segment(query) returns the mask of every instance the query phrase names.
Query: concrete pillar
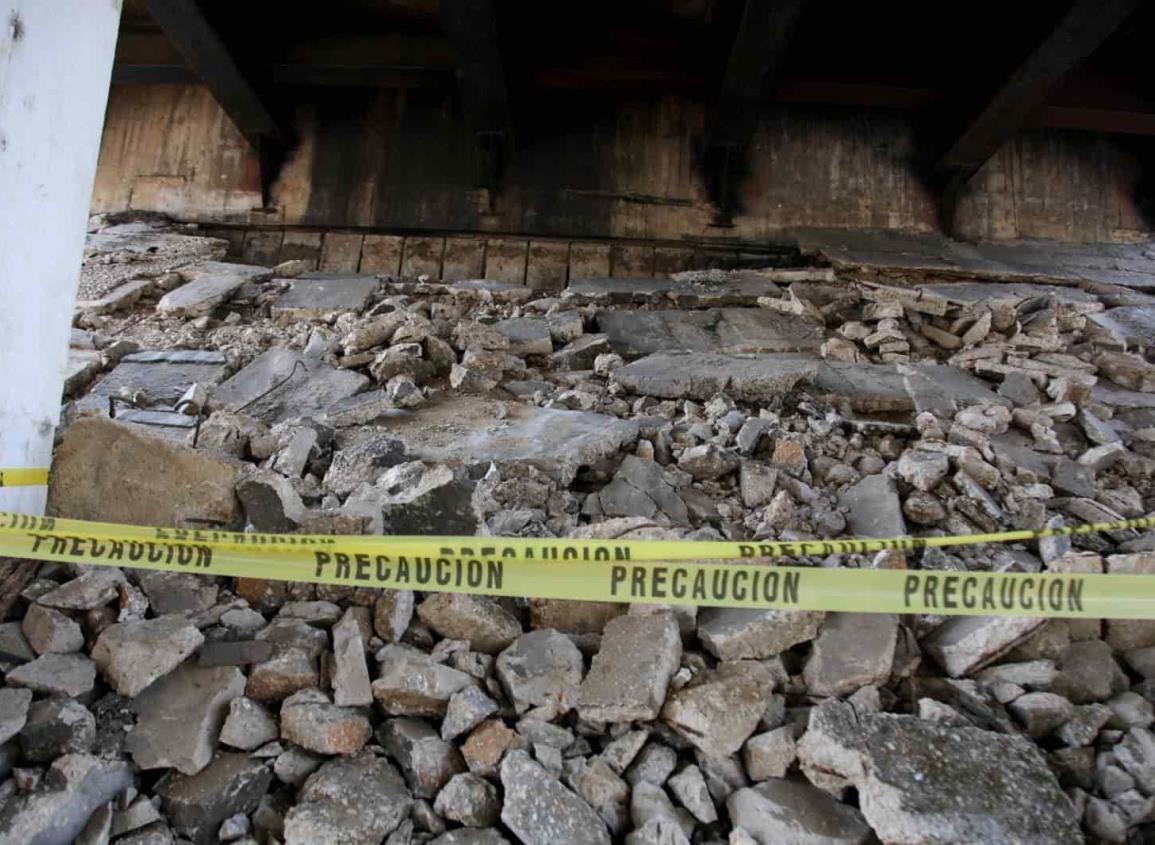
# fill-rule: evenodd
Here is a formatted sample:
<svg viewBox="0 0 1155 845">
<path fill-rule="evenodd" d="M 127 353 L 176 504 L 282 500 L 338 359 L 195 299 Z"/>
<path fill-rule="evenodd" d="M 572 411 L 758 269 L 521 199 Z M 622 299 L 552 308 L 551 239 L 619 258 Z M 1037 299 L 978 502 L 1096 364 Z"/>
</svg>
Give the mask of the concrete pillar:
<svg viewBox="0 0 1155 845">
<path fill-rule="evenodd" d="M 71 323 L 120 16 L 121 0 L 0 0 L 0 468 L 48 467 L 57 425 Z M 47 490 L 43 487 L 0 488 L 0 510 L 42 514 Z"/>
</svg>

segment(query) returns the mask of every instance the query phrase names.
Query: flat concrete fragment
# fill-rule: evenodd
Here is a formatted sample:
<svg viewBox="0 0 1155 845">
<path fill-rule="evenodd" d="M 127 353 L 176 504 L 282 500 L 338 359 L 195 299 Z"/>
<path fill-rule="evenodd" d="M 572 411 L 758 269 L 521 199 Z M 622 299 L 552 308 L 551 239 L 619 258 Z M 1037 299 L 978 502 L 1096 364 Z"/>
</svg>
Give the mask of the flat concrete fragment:
<svg viewBox="0 0 1155 845">
<path fill-rule="evenodd" d="M 1116 340 L 1123 346 L 1133 346 L 1140 349 L 1149 349 L 1155 346 L 1155 306 L 1129 306 L 1114 308 L 1095 314 L 1088 315 L 1089 329 L 1097 329 L 1108 338 Z"/>
<path fill-rule="evenodd" d="M 682 351 L 736 354 L 798 352 L 816 350 L 823 340 L 819 326 L 804 320 L 764 309 L 723 308 L 697 311 L 669 310 L 632 311 L 628 310 L 602 311 L 596 315 L 598 329 L 605 334 L 612 348 L 628 360 L 660 352 Z"/>
<path fill-rule="evenodd" d="M 80 697 L 93 691 L 96 672 L 95 664 L 84 654 L 61 654 L 47 653 L 8 672 L 5 678 L 6 685 L 27 689 L 35 693 L 59 696 Z"/>
<path fill-rule="evenodd" d="M 271 312 L 274 317 L 305 320 L 318 319 L 330 314 L 344 312 L 360 313 L 369 303 L 379 284 L 378 278 L 372 275 L 305 273 L 291 281 L 289 288 L 271 305 Z"/>
<path fill-rule="evenodd" d="M 94 812 L 133 784 L 132 771 L 128 764 L 120 761 L 106 761 L 87 754 L 67 754 L 55 760 L 33 792 L 9 796 L 0 807 L 0 841 L 6 845 L 72 845 Z"/>
<path fill-rule="evenodd" d="M 327 763 L 311 775 L 300 790 L 297 802 L 285 816 L 283 842 L 287 845 L 377 845 L 406 818 L 412 805 L 411 795 L 397 770 L 386 760 L 366 751 L 352 758 L 335 760 Z"/>
<path fill-rule="evenodd" d="M 903 377 L 892 364 L 852 363 L 829 360 L 821 362 L 809 388 L 808 392 L 836 405 L 847 404 L 854 411 L 861 413 L 892 413 L 911 411 L 915 405 L 907 389 Z"/>
<path fill-rule="evenodd" d="M 305 416 L 319 416 L 342 401 L 352 397 L 369 385 L 369 378 L 351 371 L 336 369 L 320 362 L 307 359 L 301 354 L 285 348 L 278 347 L 266 351 L 250 364 L 214 390 L 211 396 L 230 410 L 241 411 L 269 423 Z"/>
<path fill-rule="evenodd" d="M 736 399 L 757 402 L 788 393 L 800 384 L 817 377 L 825 362 L 807 356 L 786 354 L 739 356 L 699 353 L 656 353 L 614 370 L 610 381 L 626 392 L 663 398 L 707 400 L 719 393 L 725 393 Z"/>
<path fill-rule="evenodd" d="M 194 625 L 182 616 L 170 615 L 146 620 L 113 624 L 102 632 L 92 650 L 92 658 L 102 674 L 119 695 L 133 698 L 157 679 L 176 668 L 204 642 L 204 637 Z"/>
<path fill-rule="evenodd" d="M 227 358 L 219 352 L 190 350 L 174 350 L 134 353 L 126 356 L 83 397 L 76 402 L 75 409 L 81 413 L 107 414 L 109 397 L 143 390 L 152 406 L 172 406 L 179 400 L 192 384 L 197 383 L 207 387 L 220 383 L 228 373 Z M 120 406 L 117 410 L 127 411 L 126 406 Z"/>
<path fill-rule="evenodd" d="M 370 706 L 373 700 L 362 632 L 352 608 L 350 608 L 332 630 L 334 661 L 333 679 L 334 703 L 340 706 Z"/>
<path fill-rule="evenodd" d="M 774 778 L 751 788 L 738 789 L 726 801 L 732 823 L 747 832 L 758 845 L 777 845 L 788 842 L 794 845 L 865 845 L 873 839 L 873 832 L 859 811 L 839 801 L 822 790 L 805 783 Z"/>
<path fill-rule="evenodd" d="M 833 613 L 826 616 L 803 672 L 808 694 L 819 696 L 842 696 L 868 685 L 883 685 L 889 679 L 893 663 L 898 631 L 898 617 L 889 614 L 849 613 Z"/>
<path fill-rule="evenodd" d="M 404 442 L 408 457 L 434 463 L 455 463 L 470 466 L 510 463 L 529 463 L 565 484 L 571 483 L 579 468 L 613 455 L 636 440 L 638 433 L 637 423 L 595 413 L 531 407 L 518 403 L 500 403 L 478 397 L 460 396 L 426 405 L 411 416 L 396 422 L 389 433 Z"/>
<path fill-rule="evenodd" d="M 816 636 L 824 616 L 823 612 L 767 610 L 736 608 L 702 608 L 697 618 L 697 632 L 704 648 L 720 660 L 761 659 L 772 657 L 800 643 L 807 642 Z"/>
<path fill-rule="evenodd" d="M 239 813 L 246 815 L 253 812 L 268 789 L 272 779 L 272 773 L 263 762 L 243 754 L 223 752 L 217 755 L 209 765 L 193 776 L 176 775 L 163 781 L 156 790 L 162 800 L 165 813 L 175 830 L 198 845 L 208 845 L 219 841 L 217 834 L 225 820 Z"/>
<path fill-rule="evenodd" d="M 163 296 L 158 303 L 157 311 L 165 316 L 182 317 L 194 317 L 206 315 L 230 298 L 237 289 L 248 282 L 265 280 L 271 277 L 271 271 L 264 267 L 218 262 L 204 262 L 179 271 L 187 283 Z"/>
<path fill-rule="evenodd" d="M 883 474 L 878 474 L 865 477 L 842 493 L 839 500 L 840 506 L 848 509 L 847 520 L 850 533 L 856 537 L 882 538 L 887 539 L 906 536 L 906 528 L 894 480 Z"/>
<path fill-rule="evenodd" d="M 533 355 L 550 355 L 553 351 L 552 335 L 549 322 L 544 319 L 522 317 L 502 320 L 494 324 L 493 328 L 509 339 L 509 354 L 523 357 Z"/>
<path fill-rule="evenodd" d="M 678 667 L 681 658 L 682 646 L 678 625 L 671 614 L 662 613 L 649 616 L 618 616 L 606 624 L 600 649 L 592 662 L 589 673 L 579 688 L 577 706 L 580 715 L 585 719 L 602 722 L 648 721 L 656 717 L 662 705 L 670 679 Z"/>
<path fill-rule="evenodd" d="M 235 667 L 203 667 L 185 664 L 150 686 L 134 700 L 133 707 L 138 716 L 137 725 L 126 738 L 125 747 L 141 769 L 174 768 L 186 775 L 196 774 L 210 762 L 231 701 L 245 693 L 245 676 Z"/>
<path fill-rule="evenodd" d="M 138 525 L 172 527 L 231 527 L 239 521 L 239 510 L 234 492 L 238 471 L 237 466 L 218 457 L 143 434 L 133 427 L 93 416 L 76 421 L 67 431 L 54 457 L 48 492 L 48 513 L 62 517 Z M 110 496 L 110 483 L 115 494 Z"/>
<path fill-rule="evenodd" d="M 371 684 L 373 695 L 387 714 L 402 716 L 443 716 L 453 694 L 475 682 L 472 676 L 453 668 L 433 661 L 429 655 L 404 646 L 388 645 L 378 653 L 377 658 L 381 668 L 380 677 Z"/>
<path fill-rule="evenodd" d="M 501 765 L 501 780 L 505 795 L 501 816 L 502 822 L 526 845 L 610 845 L 611 840 L 604 823 L 589 804 L 565 787 L 523 751 L 516 751 L 507 755 Z"/>
<path fill-rule="evenodd" d="M 923 650 L 938 662 L 951 677 L 961 677 L 976 671 L 996 659 L 1045 623 L 1047 619 L 1024 617 L 979 617 L 957 616 L 949 619 L 922 641 Z"/>
<path fill-rule="evenodd" d="M 987 406 L 994 404 L 1012 407 L 1012 401 L 997 394 L 986 383 L 963 371 L 951 366 L 931 364 L 923 364 L 915 366 L 900 366 L 899 370 L 903 376 L 905 387 L 912 400 L 916 412 L 937 412 L 951 417 L 958 409 L 974 405 Z"/>
<path fill-rule="evenodd" d="M 416 608 L 420 619 L 438 634 L 451 639 L 468 641 L 472 650 L 488 654 L 496 654 L 512 644 L 523 633 L 520 623 L 494 600 L 487 597 L 453 593 L 433 593 Z"/>
<path fill-rule="evenodd" d="M 779 295 L 780 290 L 769 278 L 752 271 L 741 271 L 715 275 L 699 274 L 695 276 L 665 277 L 623 277 L 570 279 L 568 291 L 575 295 L 613 302 L 643 302 L 659 297 L 676 302 L 680 305 L 755 305 L 759 297 Z"/>
<path fill-rule="evenodd" d="M 582 678 L 583 666 L 582 656 L 571 639 L 555 630 L 543 629 L 523 634 L 497 657 L 495 667 L 496 675 L 505 688 L 518 713 L 537 706 L 552 705 L 567 709 L 571 706 Z"/>
<path fill-rule="evenodd" d="M 23 689 L 4 688 L 0 690 L 0 745 L 17 735 L 24 727 L 33 695 L 31 690 Z"/>
<path fill-rule="evenodd" d="M 726 757 L 736 753 L 756 729 L 765 710 L 773 685 L 769 672 L 759 663 L 752 661 L 721 662 L 713 671 L 704 673 L 698 681 L 677 691 L 670 696 L 661 711 L 662 720 L 709 757 Z"/>
</svg>

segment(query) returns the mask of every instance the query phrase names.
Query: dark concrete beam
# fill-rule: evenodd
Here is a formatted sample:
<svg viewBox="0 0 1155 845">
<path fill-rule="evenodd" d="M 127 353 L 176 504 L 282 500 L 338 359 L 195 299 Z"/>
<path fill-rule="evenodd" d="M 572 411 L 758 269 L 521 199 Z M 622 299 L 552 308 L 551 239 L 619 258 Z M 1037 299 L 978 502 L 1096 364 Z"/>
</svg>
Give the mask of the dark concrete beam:
<svg viewBox="0 0 1155 845">
<path fill-rule="evenodd" d="M 714 116 L 707 132 L 702 164 L 708 191 L 717 211 L 717 225 L 729 225 L 733 214 L 739 210 L 738 187 L 745 173 L 747 152 L 757 126 L 765 95 L 772 86 L 786 56 L 789 42 L 806 0 L 746 0 L 726 69 Z"/>
</svg>

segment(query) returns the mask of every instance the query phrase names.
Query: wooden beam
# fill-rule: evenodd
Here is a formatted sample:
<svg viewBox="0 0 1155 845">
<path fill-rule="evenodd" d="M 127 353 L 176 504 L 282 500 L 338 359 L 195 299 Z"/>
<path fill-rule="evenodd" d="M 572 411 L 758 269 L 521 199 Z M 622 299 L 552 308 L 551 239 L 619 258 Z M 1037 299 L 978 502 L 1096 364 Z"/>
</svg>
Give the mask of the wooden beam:
<svg viewBox="0 0 1155 845">
<path fill-rule="evenodd" d="M 747 151 L 757 127 L 765 94 L 773 84 L 786 55 L 790 39 L 806 0 L 746 0 L 726 69 L 714 116 L 708 131 L 703 158 L 703 167 L 708 191 L 717 211 L 715 224 L 725 226 L 731 225 L 732 214 L 739 210 L 737 189 L 746 169 Z"/>
<path fill-rule="evenodd" d="M 259 156 L 263 197 L 267 205 L 269 188 L 283 153 L 286 137 L 254 86 L 241 70 L 223 39 L 208 21 L 196 0 L 146 0 L 149 12 L 187 64 L 209 89 L 218 103 Z"/>
<path fill-rule="evenodd" d="M 509 95 L 502 62 L 493 0 L 440 0 L 440 15 L 442 26 L 452 51 L 466 117 L 474 133 L 477 158 L 477 179 L 479 187 L 487 191 L 486 204 L 491 207 L 502 169 L 513 151 L 513 135 Z"/>
<path fill-rule="evenodd" d="M 1001 144 L 1034 117 L 1044 104 L 1048 94 L 1064 75 L 1079 65 L 1119 27 L 1139 4 L 1141 0 L 1076 0 L 1055 28 L 1027 57 L 989 98 L 985 104 L 954 140 L 935 166 L 935 175 L 944 187 L 941 207 L 944 230 L 953 230 L 956 204 L 967 183 L 995 153 Z"/>
</svg>

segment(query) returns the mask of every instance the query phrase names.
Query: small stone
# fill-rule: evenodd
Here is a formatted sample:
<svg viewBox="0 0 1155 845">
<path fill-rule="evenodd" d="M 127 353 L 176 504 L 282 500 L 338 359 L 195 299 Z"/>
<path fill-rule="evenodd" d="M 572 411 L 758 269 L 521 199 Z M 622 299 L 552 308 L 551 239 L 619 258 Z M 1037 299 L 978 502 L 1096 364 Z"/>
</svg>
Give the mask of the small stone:
<svg viewBox="0 0 1155 845">
<path fill-rule="evenodd" d="M 279 730 L 276 720 L 265 707 L 253 700 L 245 697 L 239 697 L 232 700 L 229 705 L 229 711 L 220 734 L 220 742 L 244 751 L 253 751 L 261 746 L 278 738 Z"/>
<path fill-rule="evenodd" d="M 444 717 L 449 700 L 454 693 L 476 682 L 466 673 L 435 662 L 427 655 L 404 646 L 388 645 L 377 654 L 381 669 L 380 677 L 371 684 L 373 695 L 385 712 L 392 715 L 429 716 Z"/>
<path fill-rule="evenodd" d="M 299 690 L 318 686 L 320 679 L 317 658 L 312 650 L 289 646 L 277 653 L 271 658 L 252 666 L 244 693 L 251 698 L 265 702 L 280 701 Z"/>
<path fill-rule="evenodd" d="M 22 623 L 22 631 L 30 644 L 37 654 L 79 652 L 84 645 L 84 637 L 79 625 L 67 616 L 59 611 L 34 603 L 29 606 Z"/>
<path fill-rule="evenodd" d="M 116 599 L 120 585 L 126 581 L 120 569 L 113 567 L 93 567 L 77 577 L 38 598 L 36 603 L 53 608 L 67 610 L 89 610 L 106 605 Z"/>
<path fill-rule="evenodd" d="M 366 751 L 352 758 L 342 758 L 329 762 L 309 777 L 300 791 L 297 802 L 285 816 L 283 842 L 287 845 L 377 845 L 407 817 L 414 802 L 401 777 L 390 763 Z"/>
<path fill-rule="evenodd" d="M 553 705 L 568 709 L 574 700 L 581 680 L 584 662 L 581 654 L 570 638 L 552 629 L 542 629 L 523 634 L 498 656 L 495 665 L 496 674 L 519 713 L 538 706 Z"/>
<path fill-rule="evenodd" d="M 655 742 L 651 742 L 646 745 L 637 756 L 627 771 L 625 776 L 627 781 L 634 786 L 645 783 L 661 786 L 673 772 L 677 764 L 677 752 L 668 746 Z"/>
<path fill-rule="evenodd" d="M 628 784 L 602 760 L 595 758 L 571 776 L 570 781 L 573 788 L 600 816 L 612 833 L 619 834 L 628 826 L 630 789 Z"/>
<path fill-rule="evenodd" d="M 717 810 L 712 800 L 704 777 L 699 767 L 691 764 L 670 778 L 667 784 L 670 790 L 683 806 L 704 824 L 711 824 L 718 819 Z"/>
<path fill-rule="evenodd" d="M 301 786 L 307 778 L 321 767 L 325 762 L 325 757 L 295 746 L 278 754 L 274 762 L 273 769 L 276 776 L 282 783 L 295 787 Z M 282 747 L 277 743 L 276 748 Z"/>
<path fill-rule="evenodd" d="M 579 688 L 577 708 L 582 718 L 592 721 L 609 722 L 647 721 L 656 718 L 662 705 L 670 679 L 678 667 L 682 651 L 681 636 L 676 622 L 671 614 L 657 614 L 649 616 L 623 616 L 614 618 L 606 624 L 600 649 L 593 659 L 589 673 Z"/>
<path fill-rule="evenodd" d="M 64 754 L 89 752 L 96 740 L 96 724 L 92 713 L 80 703 L 71 699 L 54 698 L 34 702 L 28 710 L 26 722 L 19 735 L 23 759 L 29 763 L 47 763 Z"/>
<path fill-rule="evenodd" d="M 438 793 L 434 806 L 437 813 L 446 818 L 469 827 L 488 827 L 498 823 L 502 804 L 496 788 L 486 780 L 472 773 L 463 773 L 454 776 Z"/>
<path fill-rule="evenodd" d="M 601 757 L 614 771 L 620 774 L 627 769 L 647 742 L 648 736 L 647 732 L 643 730 L 634 730 L 626 732 L 609 743 L 602 752 Z"/>
<path fill-rule="evenodd" d="M 937 628 L 922 644 L 924 651 L 936 660 L 951 677 L 963 677 L 993 661 L 1042 626 L 1046 620 L 1041 618 L 991 617 L 971 617 L 959 616 L 949 619 Z"/>
<path fill-rule="evenodd" d="M 877 474 L 866 476 L 842 493 L 839 499 L 840 506 L 847 509 L 849 529 L 853 536 L 877 538 L 892 538 L 905 536 L 906 532 L 900 503 L 893 480 L 884 475 Z"/>
<path fill-rule="evenodd" d="M 9 686 L 25 688 L 35 693 L 73 697 L 82 697 L 93 690 L 96 672 L 95 664 L 86 656 L 79 654 L 60 654 L 48 653 L 8 672 L 4 680 Z"/>
<path fill-rule="evenodd" d="M 335 706 L 321 690 L 307 689 L 294 694 L 283 702 L 280 714 L 281 737 L 317 754 L 328 755 L 352 755 L 361 749 L 368 740 L 372 732 L 368 719 L 354 708 Z"/>
<path fill-rule="evenodd" d="M 732 472 L 739 467 L 739 459 L 731 453 L 724 451 L 714 444 L 704 444 L 687 449 L 678 460 L 678 467 L 685 471 L 698 480 L 719 478 Z"/>
<path fill-rule="evenodd" d="M 55 760 L 42 779 L 40 787 L 32 791 L 6 798 L 0 810 L 0 838 L 15 845 L 68 845 L 76 840 L 92 815 L 132 785 L 132 773 L 129 764 L 119 761 L 108 761 L 86 754 L 67 754 Z"/>
<path fill-rule="evenodd" d="M 561 843 L 576 845 L 610 845 L 611 841 L 604 823 L 587 803 L 565 787 L 523 752 L 516 751 L 506 756 L 501 765 L 501 780 L 505 795 L 501 816 L 502 822 L 526 845 L 557 845 Z"/>
<path fill-rule="evenodd" d="M 489 598 L 458 593 L 436 593 L 431 595 L 417 607 L 417 614 L 428 626 L 443 637 L 468 641 L 473 650 L 488 654 L 494 654 L 506 648 L 523 633 L 520 623 L 497 603 Z"/>
<path fill-rule="evenodd" d="M 1105 703 L 1113 715 L 1107 726 L 1114 729 L 1125 730 L 1135 727 L 1149 727 L 1155 719 L 1155 713 L 1151 702 L 1134 691 L 1123 691 Z"/>
<path fill-rule="evenodd" d="M 1075 707 L 1073 716 L 1054 733 L 1065 745 L 1074 748 L 1086 746 L 1094 742 L 1100 731 L 1111 718 L 1111 712 L 1106 706 L 1099 704 L 1091 704 Z"/>
<path fill-rule="evenodd" d="M 92 650 L 92 658 L 101 673 L 117 693 L 125 697 L 134 697 L 156 680 L 175 669 L 204 642 L 204 637 L 196 627 L 183 617 L 171 615 L 141 621 L 120 623 L 109 626 L 101 634 Z"/>
<path fill-rule="evenodd" d="M 1072 644 L 1057 662 L 1058 673 L 1052 684 L 1051 690 L 1078 704 L 1102 702 L 1127 689 L 1129 685 L 1125 674 L 1115 659 L 1111 647 L 1101 640 L 1089 640 Z"/>
<path fill-rule="evenodd" d="M 737 608 L 702 608 L 697 618 L 697 632 L 704 648 L 720 660 L 763 659 L 774 656 L 800 643 L 809 641 L 816 636 L 824 616 L 823 612 L 764 610 Z"/>
<path fill-rule="evenodd" d="M 755 461 L 745 460 L 740 464 L 739 479 L 739 490 L 744 505 L 749 508 L 760 507 L 769 503 L 774 494 L 778 474 L 776 470 L 764 464 Z"/>
<path fill-rule="evenodd" d="M 860 687 L 885 684 L 889 679 L 894 659 L 898 630 L 898 618 L 890 614 L 831 613 L 826 616 L 803 671 L 803 675 L 809 694 L 820 696 L 840 696 L 853 692 Z"/>
<path fill-rule="evenodd" d="M 140 587 L 148 598 L 152 611 L 157 615 L 198 613 L 209 609 L 217 603 L 219 592 L 219 586 L 211 580 L 200 576 L 176 572 L 158 571 L 138 571 L 136 575 Z"/>
<path fill-rule="evenodd" d="M 243 507 L 247 522 L 255 531 L 273 533 L 290 533 L 296 530 L 307 514 L 307 510 L 300 496 L 287 477 L 271 469 L 257 469 L 241 480 L 236 487 L 237 496 Z"/>
<path fill-rule="evenodd" d="M 335 452 L 329 468 L 324 477 L 324 486 L 339 496 L 346 496 L 362 484 L 373 484 L 389 468 L 405 461 L 405 446 L 400 440 L 383 434 L 375 434 Z"/>
<path fill-rule="evenodd" d="M 415 605 L 415 594 L 408 590 L 394 590 L 384 589 L 374 605 L 374 632 L 388 643 L 398 643 L 411 623 Z"/>
<path fill-rule="evenodd" d="M 239 813 L 246 815 L 254 810 L 269 787 L 273 775 L 264 764 L 243 754 L 223 753 L 217 755 L 207 767 L 193 776 L 177 775 L 165 780 L 157 788 L 157 794 L 161 797 L 165 814 L 176 831 L 199 845 L 207 845 L 218 840 L 218 832 L 225 820 Z"/>
<path fill-rule="evenodd" d="M 773 685 L 770 675 L 760 664 L 749 661 L 722 662 L 714 671 L 704 674 L 701 680 L 672 694 L 666 702 L 661 714 L 664 722 L 707 755 L 726 756 L 736 753 L 757 727 Z"/>
<path fill-rule="evenodd" d="M 1047 735 L 1070 720 L 1075 711 L 1074 704 L 1061 696 L 1046 692 L 1031 692 L 1020 696 L 1010 703 L 1009 710 L 1025 728 L 1029 736 L 1039 738 Z"/>
<path fill-rule="evenodd" d="M 781 438 L 776 441 L 774 449 L 770 459 L 770 465 L 795 477 L 801 476 L 807 467 L 807 461 L 803 444 L 796 440 Z"/>
<path fill-rule="evenodd" d="M 334 694 L 334 703 L 339 706 L 366 706 L 372 704 L 373 698 L 361 629 L 353 609 L 349 608 L 345 613 L 340 622 L 332 628 L 334 659 L 334 669 L 332 683 Z"/>
<path fill-rule="evenodd" d="M 950 468 L 949 457 L 944 453 L 916 449 L 912 449 L 903 453 L 898 463 L 898 476 L 918 490 L 926 492 L 932 490 L 948 475 Z"/>
<path fill-rule="evenodd" d="M 0 689 L 0 745 L 2 745 L 21 731 L 25 724 L 32 698 L 32 691 L 25 689 Z"/>
<path fill-rule="evenodd" d="M 499 705 L 477 687 L 468 686 L 455 693 L 450 697 L 441 727 L 441 737 L 446 740 L 451 740 L 471 730 L 497 711 Z"/>
<path fill-rule="evenodd" d="M 403 717 L 387 721 L 377 731 L 378 740 L 400 767 L 414 795 L 420 798 L 434 798 L 438 792 L 454 775 L 465 772 L 467 768 L 461 754 L 455 746 L 441 739 L 437 731 L 421 720 Z"/>
<path fill-rule="evenodd" d="M 472 731 L 462 747 L 462 755 L 470 771 L 483 775 L 495 774 L 497 765 L 516 735 L 497 718 L 482 723 Z"/>
<path fill-rule="evenodd" d="M 770 778 L 783 778 L 796 758 L 796 744 L 793 727 L 788 725 L 765 733 L 754 735 L 747 740 L 743 748 L 743 760 L 748 776 L 755 781 L 764 781 Z"/>
</svg>

